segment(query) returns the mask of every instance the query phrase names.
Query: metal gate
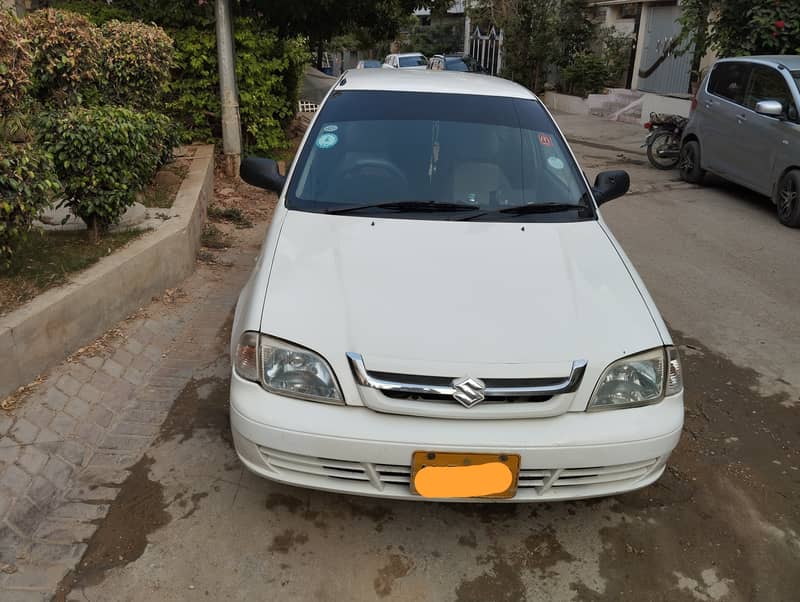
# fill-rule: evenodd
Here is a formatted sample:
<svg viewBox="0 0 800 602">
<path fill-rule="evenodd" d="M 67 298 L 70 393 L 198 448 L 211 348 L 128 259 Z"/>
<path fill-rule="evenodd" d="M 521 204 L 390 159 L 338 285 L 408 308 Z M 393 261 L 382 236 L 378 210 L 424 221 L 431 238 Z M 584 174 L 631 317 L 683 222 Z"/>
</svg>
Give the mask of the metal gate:
<svg viewBox="0 0 800 602">
<path fill-rule="evenodd" d="M 677 20 L 680 14 L 680 7 L 676 5 L 645 6 L 647 24 L 641 62 L 638 74 L 638 89 L 642 91 L 664 94 L 676 93 L 685 94 L 689 91 L 692 55 L 691 49 L 676 57 L 676 53 L 680 48 L 677 41 L 680 30 Z"/>
<path fill-rule="evenodd" d="M 487 34 L 480 32 L 480 28 L 476 27 L 470 37 L 470 56 L 480 63 L 487 71 L 493 75 L 499 75 L 502 65 L 503 33 L 497 31 L 493 26 Z"/>
</svg>

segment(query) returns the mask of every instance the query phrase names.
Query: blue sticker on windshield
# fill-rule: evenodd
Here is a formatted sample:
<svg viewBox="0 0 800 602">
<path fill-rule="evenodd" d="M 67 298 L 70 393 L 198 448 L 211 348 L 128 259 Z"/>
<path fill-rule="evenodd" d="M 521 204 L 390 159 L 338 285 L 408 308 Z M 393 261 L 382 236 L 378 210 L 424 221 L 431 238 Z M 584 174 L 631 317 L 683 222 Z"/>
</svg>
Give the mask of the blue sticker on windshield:
<svg viewBox="0 0 800 602">
<path fill-rule="evenodd" d="M 338 126 L 334 124 L 330 125 L 328 125 L 324 127 L 322 131 L 325 132 L 335 132 L 338 130 Z"/>
<path fill-rule="evenodd" d="M 321 149 L 329 149 L 335 146 L 338 142 L 338 136 L 333 133 L 324 133 L 318 137 L 316 142 L 316 146 Z"/>
<path fill-rule="evenodd" d="M 548 163 L 553 169 L 560 170 L 564 168 L 564 163 L 561 159 L 552 156 L 548 158 Z"/>
</svg>

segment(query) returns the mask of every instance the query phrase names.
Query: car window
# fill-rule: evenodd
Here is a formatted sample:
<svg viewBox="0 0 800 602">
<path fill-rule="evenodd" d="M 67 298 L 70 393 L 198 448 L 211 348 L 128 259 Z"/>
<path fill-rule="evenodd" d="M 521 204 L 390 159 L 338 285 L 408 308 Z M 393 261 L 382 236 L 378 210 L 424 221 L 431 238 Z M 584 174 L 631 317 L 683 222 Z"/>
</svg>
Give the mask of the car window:
<svg viewBox="0 0 800 602">
<path fill-rule="evenodd" d="M 400 57 L 399 62 L 399 67 L 403 67 L 426 66 L 426 59 L 422 56 L 412 56 L 410 57 Z"/>
<path fill-rule="evenodd" d="M 709 92 L 742 105 L 747 87 L 751 67 L 748 63 L 734 62 L 723 62 L 716 65 L 713 70 L 710 77 L 708 87 Z"/>
<path fill-rule="evenodd" d="M 758 102 L 765 100 L 778 100 L 783 106 L 786 112 L 793 103 L 793 99 L 789 88 L 783 77 L 777 70 L 770 67 L 759 65 L 754 65 L 745 99 L 745 106 L 754 110 Z"/>
<path fill-rule="evenodd" d="M 446 69 L 452 71 L 457 71 L 466 72 L 470 70 L 468 65 L 460 58 L 455 58 L 451 59 L 447 59 L 446 64 Z"/>
<path fill-rule="evenodd" d="M 347 91 L 334 93 L 324 105 L 302 151 L 287 191 L 288 208 L 321 213 L 352 205 L 385 202 L 461 203 L 488 213 L 475 219 L 498 219 L 497 211 L 526 204 L 564 203 L 581 205 L 568 215 L 543 214 L 519 216 L 518 220 L 550 219 L 575 220 L 593 217 L 584 179 L 550 117 L 537 101 L 487 96 L 405 92 Z M 358 215 L 405 217 L 401 214 L 374 209 Z M 442 213 L 441 219 L 458 219 L 453 213 Z"/>
</svg>

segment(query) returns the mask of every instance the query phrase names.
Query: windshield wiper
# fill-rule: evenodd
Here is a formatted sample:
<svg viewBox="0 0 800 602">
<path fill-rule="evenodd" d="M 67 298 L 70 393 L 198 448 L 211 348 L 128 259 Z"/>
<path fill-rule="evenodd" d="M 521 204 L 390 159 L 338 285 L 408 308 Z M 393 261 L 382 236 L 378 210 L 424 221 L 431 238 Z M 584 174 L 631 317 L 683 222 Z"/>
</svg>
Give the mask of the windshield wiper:
<svg viewBox="0 0 800 602">
<path fill-rule="evenodd" d="M 576 203 L 533 203 L 529 204 L 514 206 L 498 210 L 498 213 L 518 215 L 523 215 L 540 213 L 563 212 L 573 210 L 587 209 L 587 205 Z"/>
<path fill-rule="evenodd" d="M 416 212 L 414 211 L 436 212 L 475 211 L 481 208 L 471 204 L 447 202 L 425 201 L 392 201 L 363 205 L 348 206 L 340 208 L 327 208 L 324 213 L 335 214 L 342 214 L 370 209 L 382 209 L 393 210 L 401 212 Z"/>
</svg>

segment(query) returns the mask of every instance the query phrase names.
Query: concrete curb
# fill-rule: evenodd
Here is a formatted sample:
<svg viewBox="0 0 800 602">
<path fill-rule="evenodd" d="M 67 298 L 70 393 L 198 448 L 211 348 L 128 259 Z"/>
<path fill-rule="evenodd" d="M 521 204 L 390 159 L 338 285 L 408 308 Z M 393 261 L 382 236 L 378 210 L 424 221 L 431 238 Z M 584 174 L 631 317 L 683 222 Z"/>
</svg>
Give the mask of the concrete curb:
<svg viewBox="0 0 800 602">
<path fill-rule="evenodd" d="M 21 308 L 0 319 L 0 398 L 33 380 L 39 374 L 63 361 L 66 356 L 95 339 L 115 324 L 149 302 L 153 296 L 180 282 L 193 271 L 209 200 L 213 192 L 214 153 L 211 144 L 197 147 L 189 171 L 181 185 L 170 213 L 174 216 L 157 230 L 148 234 L 81 273 L 66 285 L 46 292 Z"/>
</svg>

